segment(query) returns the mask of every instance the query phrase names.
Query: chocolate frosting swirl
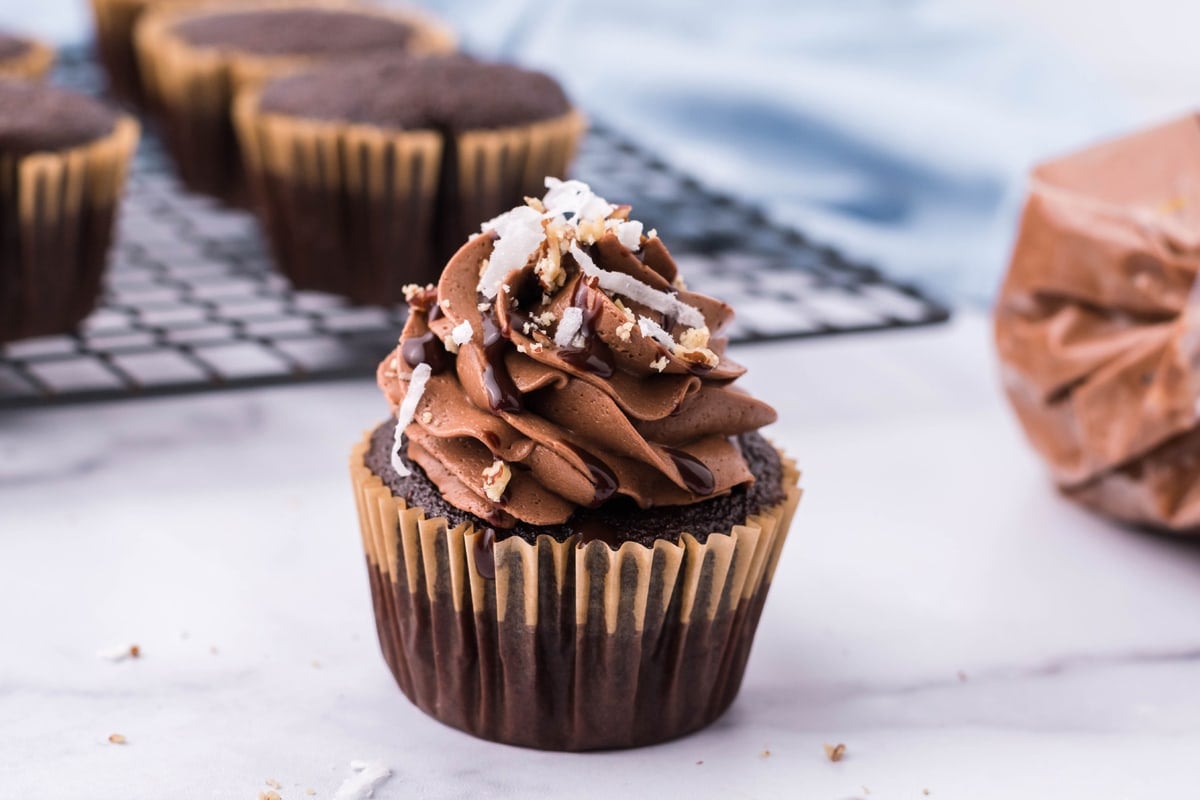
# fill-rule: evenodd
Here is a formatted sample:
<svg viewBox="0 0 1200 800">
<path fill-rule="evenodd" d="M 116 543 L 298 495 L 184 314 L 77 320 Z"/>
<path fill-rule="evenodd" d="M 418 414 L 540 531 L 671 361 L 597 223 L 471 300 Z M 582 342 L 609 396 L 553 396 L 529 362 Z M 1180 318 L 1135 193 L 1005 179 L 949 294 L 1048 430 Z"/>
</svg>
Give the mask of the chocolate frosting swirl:
<svg viewBox="0 0 1200 800">
<path fill-rule="evenodd" d="M 686 290 L 668 251 L 656 235 L 642 236 L 640 223 L 627 223 L 628 207 L 610 207 L 579 183 L 548 180 L 548 186 L 574 190 L 592 209 L 562 214 L 532 199 L 525 229 L 504 231 L 503 217 L 489 223 L 450 260 L 437 286 L 409 289 L 411 313 L 398 346 L 379 366 L 378 381 L 394 409 L 400 409 L 407 444 L 397 454 L 419 464 L 451 504 L 502 529 L 516 524 L 551 525 L 565 522 L 581 507 L 593 508 L 620 494 L 644 507 L 694 504 L 754 482 L 735 437 L 775 421 L 775 410 L 731 385 L 746 370 L 723 355 L 727 341 L 721 334 L 733 316 L 727 304 Z M 535 224 L 546 237 L 525 259 L 520 253 L 509 270 L 499 263 L 513 256 L 500 242 L 529 234 Z M 423 385 L 416 403 L 403 403 L 411 386 Z M 486 283 L 498 266 L 501 277 L 492 287 Z"/>
</svg>

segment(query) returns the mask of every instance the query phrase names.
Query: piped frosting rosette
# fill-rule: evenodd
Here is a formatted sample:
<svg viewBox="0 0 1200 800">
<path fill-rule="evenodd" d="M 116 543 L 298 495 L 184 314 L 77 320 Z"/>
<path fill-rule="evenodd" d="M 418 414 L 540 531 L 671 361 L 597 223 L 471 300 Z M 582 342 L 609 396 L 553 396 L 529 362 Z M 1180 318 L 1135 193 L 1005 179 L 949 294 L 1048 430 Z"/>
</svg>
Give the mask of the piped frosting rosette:
<svg viewBox="0 0 1200 800">
<path fill-rule="evenodd" d="M 596 507 L 619 494 L 643 507 L 694 504 L 754 481 L 735 437 L 775 421 L 774 409 L 731 385 L 745 370 L 726 356 L 723 332 L 733 313 L 727 304 L 687 290 L 666 247 L 656 235 L 628 217 L 630 207 L 610 205 L 579 182 L 547 179 L 547 194 L 490 221 L 448 264 L 437 287 L 410 287 L 407 294 L 413 310 L 396 351 L 380 365 L 378 380 L 400 416 L 393 465 L 402 476 L 410 470 L 407 461 L 418 463 L 451 504 L 503 529 L 520 522 L 541 526 L 566 523 L 578 507 Z"/>
</svg>

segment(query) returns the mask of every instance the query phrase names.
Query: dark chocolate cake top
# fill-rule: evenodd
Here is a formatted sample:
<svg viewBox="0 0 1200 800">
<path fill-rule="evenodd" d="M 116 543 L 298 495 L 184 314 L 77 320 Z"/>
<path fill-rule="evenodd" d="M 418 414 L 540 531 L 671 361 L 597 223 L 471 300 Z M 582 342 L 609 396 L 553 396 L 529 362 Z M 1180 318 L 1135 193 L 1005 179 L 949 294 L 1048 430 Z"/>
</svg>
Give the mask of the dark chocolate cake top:
<svg viewBox="0 0 1200 800">
<path fill-rule="evenodd" d="M 0 31 L 0 60 L 6 60 L 16 58 L 25 54 L 31 49 L 32 43 L 30 40 Z"/>
<path fill-rule="evenodd" d="M 0 153 L 21 155 L 42 151 L 58 151 L 86 144 L 111 133 L 118 118 L 118 114 L 91 97 L 70 91 L 21 80 L 0 79 Z"/>
<path fill-rule="evenodd" d="M 353 53 L 406 48 L 412 38 L 413 28 L 405 22 L 372 13 L 362 13 L 351 10 L 296 7 L 286 8 L 229 11 L 185 18 L 172 27 L 174 34 L 195 47 L 224 49 L 266 56 Z"/>
<path fill-rule="evenodd" d="M 558 83 L 546 74 L 506 64 L 483 62 L 461 55 L 421 58 L 388 54 L 333 64 L 276 80 L 265 89 L 260 106 L 264 111 L 290 116 L 364 124 L 393 129 L 438 129 L 454 131 L 502 128 L 561 116 L 570 109 L 570 103 Z"/>
</svg>

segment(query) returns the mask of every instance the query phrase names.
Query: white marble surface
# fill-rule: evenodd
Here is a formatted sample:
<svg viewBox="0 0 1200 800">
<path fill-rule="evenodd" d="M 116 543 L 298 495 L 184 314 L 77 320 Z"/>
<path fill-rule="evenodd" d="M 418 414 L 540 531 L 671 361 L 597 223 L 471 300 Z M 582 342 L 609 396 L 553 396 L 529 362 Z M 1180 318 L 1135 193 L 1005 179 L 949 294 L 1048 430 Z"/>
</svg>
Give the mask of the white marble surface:
<svg viewBox="0 0 1200 800">
<path fill-rule="evenodd" d="M 573 796 L 899 798 L 1090 798 L 1194 796 L 1200 747 L 1200 580 L 1200 547 L 1112 527 L 1064 503 L 1051 491 L 999 399 L 984 320 L 969 315 L 942 329 L 740 349 L 752 390 L 777 404 L 783 421 L 771 431 L 805 465 L 807 494 L 777 574 L 741 696 L 718 725 L 682 741 L 632 752 L 582 755 L 543 754 L 477 741 L 424 717 L 396 689 L 379 653 L 344 461 L 351 442 L 386 411 L 369 381 L 0 415 L 0 798 L 253 798 L 275 778 L 284 798 L 332 797 L 354 759 L 379 760 L 394 772 L 376 798 Z M 140 645 L 143 657 L 112 664 L 96 651 L 125 642 Z M 822 743 L 845 742 L 848 756 L 836 765 L 822 755 Z M 125 746 L 106 742 L 112 732 L 128 737 Z"/>
</svg>

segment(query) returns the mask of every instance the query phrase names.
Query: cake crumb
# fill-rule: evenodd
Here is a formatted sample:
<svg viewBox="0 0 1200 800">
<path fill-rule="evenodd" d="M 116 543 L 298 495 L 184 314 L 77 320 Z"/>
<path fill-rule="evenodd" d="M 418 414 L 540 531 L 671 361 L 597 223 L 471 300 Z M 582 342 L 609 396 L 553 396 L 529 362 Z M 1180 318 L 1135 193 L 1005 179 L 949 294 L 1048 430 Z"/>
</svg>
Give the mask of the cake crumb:
<svg viewBox="0 0 1200 800">
<path fill-rule="evenodd" d="M 266 791 L 260 791 L 258 794 L 258 800 L 282 800 L 281 795 L 273 789 Z"/>
<path fill-rule="evenodd" d="M 928 788 L 926 788 L 922 790 L 922 794 L 926 796 L 930 796 L 931 792 Z"/>
<path fill-rule="evenodd" d="M 650 367 L 656 370 L 660 373 L 664 371 L 668 364 L 668 360 L 664 355 L 650 364 Z"/>
<path fill-rule="evenodd" d="M 277 779 L 269 778 L 265 780 L 265 784 L 270 787 L 277 790 L 282 789 L 282 785 Z"/>
<path fill-rule="evenodd" d="M 97 657 L 106 660 L 114 662 L 119 662 L 131 658 L 135 659 L 140 657 L 141 653 L 139 645 L 135 644 L 121 645 L 105 649 L 97 652 Z"/>
<path fill-rule="evenodd" d="M 834 762 L 840 762 L 844 758 L 846 751 L 846 747 L 842 742 L 835 745 L 831 745 L 827 743 L 824 746 L 824 752 L 829 761 Z"/>
<path fill-rule="evenodd" d="M 696 765 L 702 765 L 704 764 L 704 760 L 700 760 L 696 762 Z"/>
<path fill-rule="evenodd" d="M 219 651 L 216 645 L 210 645 L 210 654 L 215 655 L 217 655 Z"/>
<path fill-rule="evenodd" d="M 311 662 L 311 666 L 315 669 L 320 669 L 322 665 L 320 661 L 314 658 Z M 275 788 L 280 788 L 279 786 Z"/>
<path fill-rule="evenodd" d="M 305 794 L 309 796 L 314 796 L 316 795 L 316 791 L 314 789 L 310 788 L 306 788 L 305 790 Z"/>
<path fill-rule="evenodd" d="M 119 733 L 113 733 L 109 735 L 108 740 L 110 743 L 115 744 L 122 745 L 127 743 L 127 740 L 125 736 Z"/>
<path fill-rule="evenodd" d="M 484 482 L 483 487 L 486 495 L 492 502 L 500 503 L 511 477 L 511 471 L 508 465 L 500 459 L 496 459 L 491 466 L 483 471 Z"/>
<path fill-rule="evenodd" d="M 433 416 L 430 411 L 426 411 L 422 413 L 421 418 L 422 423 L 427 425 L 433 422 Z"/>
<path fill-rule="evenodd" d="M 766 759 L 770 758 L 772 752 L 768 749 L 764 749 L 760 754 L 760 758 Z"/>
</svg>

